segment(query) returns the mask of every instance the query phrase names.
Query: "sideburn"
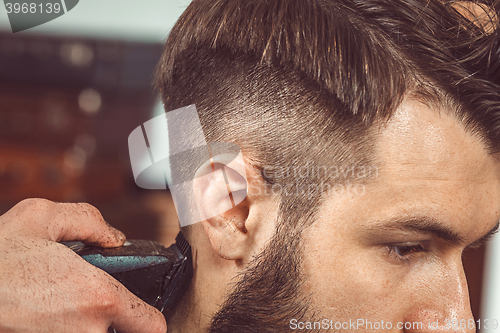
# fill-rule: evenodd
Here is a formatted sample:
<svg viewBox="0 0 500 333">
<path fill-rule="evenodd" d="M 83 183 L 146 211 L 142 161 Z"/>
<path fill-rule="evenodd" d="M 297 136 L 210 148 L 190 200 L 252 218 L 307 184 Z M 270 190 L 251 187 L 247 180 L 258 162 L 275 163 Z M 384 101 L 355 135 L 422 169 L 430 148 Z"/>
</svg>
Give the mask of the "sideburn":
<svg viewBox="0 0 500 333">
<path fill-rule="evenodd" d="M 292 232 L 283 228 L 280 233 L 279 229 L 267 248 L 256 258 L 250 264 L 248 269 L 242 274 L 233 291 L 226 300 L 219 311 L 214 315 L 209 333 L 284 332 L 289 332 L 289 323 L 292 318 L 300 319 L 304 317 L 309 307 L 307 299 L 301 295 L 302 276 L 300 272 L 301 264 L 301 231 Z"/>
</svg>

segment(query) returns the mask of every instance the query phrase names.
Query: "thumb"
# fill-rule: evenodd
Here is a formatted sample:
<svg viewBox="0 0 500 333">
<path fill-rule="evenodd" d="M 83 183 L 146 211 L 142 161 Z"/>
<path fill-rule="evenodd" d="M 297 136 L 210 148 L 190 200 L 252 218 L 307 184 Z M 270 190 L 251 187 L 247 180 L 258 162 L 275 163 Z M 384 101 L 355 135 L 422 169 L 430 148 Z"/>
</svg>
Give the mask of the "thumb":
<svg viewBox="0 0 500 333">
<path fill-rule="evenodd" d="M 101 214 L 94 206 L 84 203 L 55 203 L 48 200 L 40 199 L 27 199 L 14 206 L 7 214 L 15 216 L 17 221 L 13 225 L 18 227 L 20 233 L 30 233 L 46 239 L 57 242 L 66 241 L 80 241 L 87 244 L 103 247 L 116 247 L 121 246 L 124 242 L 126 237 L 123 233 L 109 225 L 103 218 Z"/>
</svg>

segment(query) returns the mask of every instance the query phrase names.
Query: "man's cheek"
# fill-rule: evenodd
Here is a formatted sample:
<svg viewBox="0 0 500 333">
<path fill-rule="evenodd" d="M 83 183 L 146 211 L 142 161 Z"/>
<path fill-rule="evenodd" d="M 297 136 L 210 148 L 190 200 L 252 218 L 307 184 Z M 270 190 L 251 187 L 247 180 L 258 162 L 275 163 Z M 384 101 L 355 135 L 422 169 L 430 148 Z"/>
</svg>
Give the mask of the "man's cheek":
<svg viewBox="0 0 500 333">
<path fill-rule="evenodd" d="M 399 288 L 396 278 L 392 279 L 399 274 L 391 275 L 389 270 L 367 264 L 376 260 L 367 257 L 362 260 L 355 260 L 345 255 L 333 256 L 329 259 L 314 260 L 310 258 L 303 263 L 305 272 L 308 276 L 303 288 L 304 294 L 311 295 L 312 308 L 323 315 L 323 318 L 327 318 L 335 321 L 340 320 L 345 321 L 361 319 L 378 320 L 392 320 L 397 321 L 398 304 L 403 298 L 397 297 Z M 322 318 L 314 318 L 318 320 Z"/>
</svg>

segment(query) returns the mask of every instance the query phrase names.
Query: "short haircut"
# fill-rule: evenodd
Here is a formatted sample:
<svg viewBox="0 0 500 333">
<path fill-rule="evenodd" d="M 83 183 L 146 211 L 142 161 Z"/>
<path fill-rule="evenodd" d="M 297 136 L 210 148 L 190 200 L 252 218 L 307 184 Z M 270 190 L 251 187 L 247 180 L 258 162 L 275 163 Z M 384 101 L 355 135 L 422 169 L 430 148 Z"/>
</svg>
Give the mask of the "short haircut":
<svg viewBox="0 0 500 333">
<path fill-rule="evenodd" d="M 374 164 L 373 145 L 376 138 L 374 124 L 389 120 L 403 99 L 408 96 L 413 96 L 433 105 L 450 109 L 468 132 L 480 138 L 491 154 L 500 150 L 500 32 L 497 15 L 500 11 L 499 1 L 480 2 L 420 0 L 193 0 L 171 31 L 157 71 L 156 83 L 167 111 L 191 104 L 196 104 L 207 141 L 233 142 L 239 145 L 244 155 L 261 174 L 268 186 L 284 186 L 293 183 L 297 190 L 313 184 L 324 184 L 324 177 L 309 175 L 305 178 L 281 170 L 306 166 L 336 166 L 346 171 Z M 310 219 L 321 198 L 306 191 L 289 195 L 281 191 L 280 209 L 284 219 L 293 226 Z M 345 172 L 328 178 L 328 184 L 346 182 L 355 173 Z M 470 8 L 480 8 L 484 5 L 483 13 L 491 15 L 481 21 Z"/>
</svg>

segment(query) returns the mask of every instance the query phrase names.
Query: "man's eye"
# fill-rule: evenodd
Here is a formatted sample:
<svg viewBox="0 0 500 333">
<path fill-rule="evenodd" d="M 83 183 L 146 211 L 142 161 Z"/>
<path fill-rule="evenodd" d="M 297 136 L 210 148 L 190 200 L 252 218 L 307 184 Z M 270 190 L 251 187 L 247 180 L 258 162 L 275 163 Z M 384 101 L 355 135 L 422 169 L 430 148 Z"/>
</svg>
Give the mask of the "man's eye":
<svg viewBox="0 0 500 333">
<path fill-rule="evenodd" d="M 404 243 L 400 244 L 387 245 L 389 252 L 389 257 L 392 259 L 402 263 L 408 263 L 412 257 L 420 253 L 427 252 L 429 251 L 421 244 L 419 243 Z"/>
</svg>

